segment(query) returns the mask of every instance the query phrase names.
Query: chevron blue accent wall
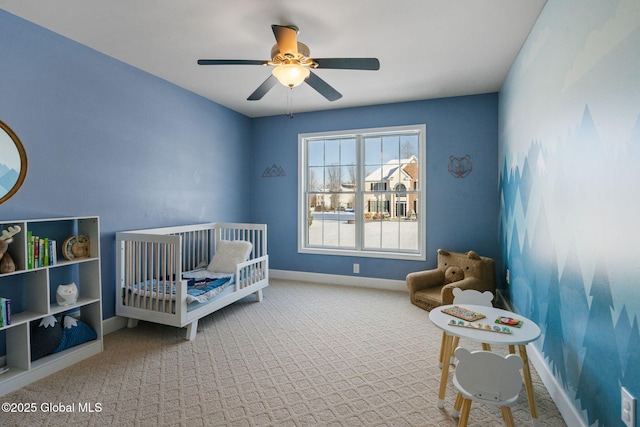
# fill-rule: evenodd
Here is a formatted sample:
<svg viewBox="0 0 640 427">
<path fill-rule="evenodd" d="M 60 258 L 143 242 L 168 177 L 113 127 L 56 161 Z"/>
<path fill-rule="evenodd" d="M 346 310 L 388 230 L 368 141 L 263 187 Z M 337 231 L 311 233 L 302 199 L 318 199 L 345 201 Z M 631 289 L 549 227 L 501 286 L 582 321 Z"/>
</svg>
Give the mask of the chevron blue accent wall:
<svg viewBox="0 0 640 427">
<path fill-rule="evenodd" d="M 640 253 L 635 245 L 640 232 L 640 1 L 549 0 L 511 70 L 500 94 L 499 130 L 500 270 L 502 288 L 516 310 L 540 324 L 543 334 L 536 344 L 554 376 L 587 425 L 620 426 L 620 387 L 624 386 L 640 398 Z"/>
</svg>

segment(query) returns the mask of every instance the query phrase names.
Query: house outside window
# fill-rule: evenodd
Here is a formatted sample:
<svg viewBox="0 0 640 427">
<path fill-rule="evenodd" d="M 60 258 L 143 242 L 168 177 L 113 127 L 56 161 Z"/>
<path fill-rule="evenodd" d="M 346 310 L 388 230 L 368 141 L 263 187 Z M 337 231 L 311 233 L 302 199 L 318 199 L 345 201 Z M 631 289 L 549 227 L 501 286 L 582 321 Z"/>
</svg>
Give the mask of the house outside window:
<svg viewBox="0 0 640 427">
<path fill-rule="evenodd" d="M 299 135 L 299 252 L 389 258 L 424 260 L 426 243 L 425 226 L 425 141 L 426 125 L 409 126 L 304 134 Z"/>
</svg>

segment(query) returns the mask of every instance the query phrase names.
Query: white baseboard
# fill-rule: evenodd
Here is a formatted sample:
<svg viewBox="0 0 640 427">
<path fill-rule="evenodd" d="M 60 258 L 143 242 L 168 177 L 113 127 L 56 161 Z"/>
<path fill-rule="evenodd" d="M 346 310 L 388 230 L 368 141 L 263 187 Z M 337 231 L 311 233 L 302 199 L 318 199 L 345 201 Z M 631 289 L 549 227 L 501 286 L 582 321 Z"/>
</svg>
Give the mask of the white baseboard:
<svg viewBox="0 0 640 427">
<path fill-rule="evenodd" d="M 544 361 L 544 357 L 535 346 L 529 344 L 527 347 L 527 352 L 530 362 L 534 367 L 567 425 L 568 426 L 575 426 L 586 427 L 585 422 L 574 405 L 574 402 L 566 393 L 550 370 L 549 365 Z"/>
<path fill-rule="evenodd" d="M 123 329 L 127 324 L 127 319 L 123 317 L 118 316 L 114 316 L 103 321 L 103 335 L 107 335 L 120 329 Z"/>
<path fill-rule="evenodd" d="M 293 280 L 309 282 L 361 287 L 398 291 L 408 292 L 406 281 L 402 280 L 383 279 L 375 278 L 350 276 L 294 271 L 269 269 L 270 278 L 285 280 Z"/>
<path fill-rule="evenodd" d="M 556 405 L 565 422 L 569 426 L 573 426 L 586 427 L 585 422 L 574 405 L 574 401 L 567 395 L 563 387 L 560 385 L 550 369 L 549 365 L 545 362 L 544 357 L 537 347 L 531 344 L 527 344 L 527 353 L 530 362 L 535 369 L 553 401 Z M 498 297 L 509 311 L 514 311 L 503 297 L 502 293 L 498 290 Z"/>
</svg>

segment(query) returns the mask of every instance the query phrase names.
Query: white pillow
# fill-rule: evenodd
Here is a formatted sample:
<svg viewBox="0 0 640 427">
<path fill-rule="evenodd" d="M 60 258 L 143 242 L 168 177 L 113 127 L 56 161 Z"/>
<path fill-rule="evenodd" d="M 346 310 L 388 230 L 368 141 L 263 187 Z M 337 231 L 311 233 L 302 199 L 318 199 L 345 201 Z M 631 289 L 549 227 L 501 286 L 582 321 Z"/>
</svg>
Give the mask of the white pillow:
<svg viewBox="0 0 640 427">
<path fill-rule="evenodd" d="M 215 272 L 232 273 L 236 273 L 236 265 L 247 260 L 251 252 L 252 248 L 251 242 L 240 240 L 228 241 L 230 240 L 220 240 L 216 246 L 216 250 L 214 256 L 208 266 L 207 270 Z"/>
</svg>

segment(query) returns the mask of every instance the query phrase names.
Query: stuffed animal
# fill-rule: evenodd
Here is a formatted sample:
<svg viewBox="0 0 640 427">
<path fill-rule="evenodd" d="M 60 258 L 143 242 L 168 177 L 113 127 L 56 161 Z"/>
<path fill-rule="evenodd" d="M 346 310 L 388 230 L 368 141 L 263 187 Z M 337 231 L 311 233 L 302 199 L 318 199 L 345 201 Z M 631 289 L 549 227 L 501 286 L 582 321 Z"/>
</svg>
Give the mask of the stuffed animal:
<svg viewBox="0 0 640 427">
<path fill-rule="evenodd" d="M 10 254 L 5 252 L 4 255 L 0 261 L 0 273 L 4 274 L 14 272 L 16 269 L 15 263 Z"/>
<path fill-rule="evenodd" d="M 450 252 L 442 249 L 438 249 L 438 268 L 445 271 L 445 284 L 451 283 L 457 281 L 462 280 L 466 277 L 482 277 L 482 259 L 475 251 L 469 251 L 465 253 Z"/>
<path fill-rule="evenodd" d="M 447 284 L 455 282 L 464 279 L 464 272 L 461 267 L 457 266 L 449 266 L 445 271 L 445 284 Z"/>
<path fill-rule="evenodd" d="M 78 297 L 78 289 L 76 284 L 73 282 L 66 285 L 59 285 L 56 292 L 56 300 L 59 306 L 64 306 L 73 304 L 77 301 Z"/>
<path fill-rule="evenodd" d="M 4 230 L 2 230 L 2 234 L 0 236 L 0 273 L 4 274 L 14 272 L 16 269 L 15 263 L 10 254 L 7 252 L 9 244 L 13 242 L 13 236 L 20 232 L 21 230 L 20 226 L 16 225 L 15 226 L 11 226 Z"/>
</svg>

